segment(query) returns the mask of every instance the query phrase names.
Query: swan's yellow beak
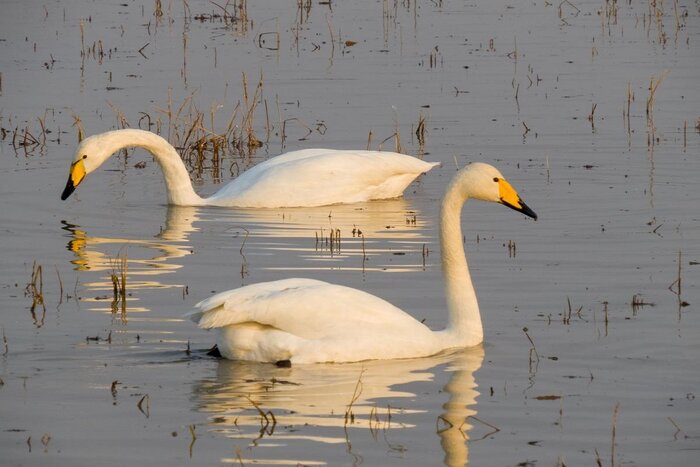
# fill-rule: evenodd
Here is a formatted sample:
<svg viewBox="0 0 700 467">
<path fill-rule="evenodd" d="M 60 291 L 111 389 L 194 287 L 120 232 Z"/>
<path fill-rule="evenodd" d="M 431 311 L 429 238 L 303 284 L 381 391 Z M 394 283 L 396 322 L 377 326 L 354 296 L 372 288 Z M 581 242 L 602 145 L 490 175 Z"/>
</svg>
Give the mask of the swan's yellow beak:
<svg viewBox="0 0 700 467">
<path fill-rule="evenodd" d="M 523 202 L 515 189 L 504 179 L 500 178 L 498 181 L 499 187 L 499 195 L 501 204 L 503 204 L 536 220 L 537 220 L 537 214 L 532 210 Z"/>
<path fill-rule="evenodd" d="M 84 178 L 86 174 L 85 165 L 84 167 L 83 159 L 80 159 L 72 163 L 70 170 L 69 177 L 65 188 L 61 196 L 61 200 L 65 200 L 72 194 L 75 189 L 81 182 Z"/>
</svg>

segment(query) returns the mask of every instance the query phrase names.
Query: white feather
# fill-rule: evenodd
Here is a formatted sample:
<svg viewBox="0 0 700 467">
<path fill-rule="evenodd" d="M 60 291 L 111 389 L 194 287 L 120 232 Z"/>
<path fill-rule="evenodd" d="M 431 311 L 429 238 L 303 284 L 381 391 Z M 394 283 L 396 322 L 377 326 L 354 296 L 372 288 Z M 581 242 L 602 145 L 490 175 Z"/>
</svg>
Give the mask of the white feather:
<svg viewBox="0 0 700 467">
<path fill-rule="evenodd" d="M 441 205 L 441 254 L 449 315 L 449 325 L 445 330 L 434 332 L 407 313 L 384 300 L 360 290 L 310 279 L 295 278 L 255 284 L 217 294 L 197 304 L 194 311 L 187 315 L 202 328 L 219 330 L 217 344 L 222 355 L 231 359 L 266 361 L 290 360 L 294 363 L 329 362 L 347 362 L 374 359 L 387 359 L 429 356 L 450 348 L 474 346 L 482 342 L 483 332 L 478 304 L 469 273 L 463 246 L 460 219 L 461 207 L 469 197 L 496 202 L 503 202 L 502 186 L 506 186 L 509 206 L 535 217 L 497 170 L 487 164 L 473 164 L 458 172 L 449 186 Z"/>
<path fill-rule="evenodd" d="M 73 177 L 76 167 L 84 167 L 85 175 L 90 174 L 114 153 L 126 147 L 141 147 L 151 152 L 162 169 L 169 203 L 175 205 L 266 208 L 283 207 L 310 207 L 399 197 L 411 182 L 438 164 L 423 161 L 412 156 L 389 152 L 318 149 L 310 149 L 295 151 L 272 158 L 253 167 L 230 182 L 210 197 L 204 199 L 195 193 L 188 172 L 176 150 L 163 138 L 151 132 L 135 129 L 122 129 L 91 136 L 82 141 L 76 151 L 67 188 L 61 198 L 66 199 L 83 177 Z"/>
</svg>

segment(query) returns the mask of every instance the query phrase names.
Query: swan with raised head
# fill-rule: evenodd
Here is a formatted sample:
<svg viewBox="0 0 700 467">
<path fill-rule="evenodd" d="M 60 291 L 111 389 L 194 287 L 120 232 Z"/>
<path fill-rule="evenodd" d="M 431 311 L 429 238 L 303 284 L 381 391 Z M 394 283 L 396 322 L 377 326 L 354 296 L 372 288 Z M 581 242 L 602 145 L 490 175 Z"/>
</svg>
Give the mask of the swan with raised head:
<svg viewBox="0 0 700 467">
<path fill-rule="evenodd" d="M 163 138 L 151 132 L 137 129 L 121 129 L 90 136 L 82 141 L 76 151 L 66 186 L 61 196 L 61 200 L 66 200 L 88 174 L 94 171 L 114 153 L 127 147 L 139 147 L 151 152 L 163 171 L 169 205 L 269 208 L 282 207 L 310 207 L 399 197 L 411 182 L 437 164 L 402 154 L 379 151 L 351 150 L 309 149 L 294 151 L 272 158 L 249 169 L 207 198 L 203 198 L 195 193 L 187 170 L 175 148 Z"/>
<path fill-rule="evenodd" d="M 448 326 L 442 331 L 433 331 L 405 312 L 382 299 L 360 290 L 310 279 L 295 278 L 255 284 L 217 294 L 195 305 L 195 310 L 186 315 L 202 328 L 219 330 L 217 346 L 221 355 L 230 359 L 272 362 L 310 363 L 317 362 L 347 362 L 376 359 L 408 358 L 429 356 L 451 348 L 476 346 L 483 341 L 483 329 L 476 295 L 471 280 L 462 239 L 461 208 L 469 198 L 500 203 L 535 219 L 536 215 L 520 198 L 516 191 L 493 166 L 482 163 L 472 163 L 459 171 L 449 184 L 441 204 L 440 221 L 441 258 L 449 316 Z"/>
</svg>

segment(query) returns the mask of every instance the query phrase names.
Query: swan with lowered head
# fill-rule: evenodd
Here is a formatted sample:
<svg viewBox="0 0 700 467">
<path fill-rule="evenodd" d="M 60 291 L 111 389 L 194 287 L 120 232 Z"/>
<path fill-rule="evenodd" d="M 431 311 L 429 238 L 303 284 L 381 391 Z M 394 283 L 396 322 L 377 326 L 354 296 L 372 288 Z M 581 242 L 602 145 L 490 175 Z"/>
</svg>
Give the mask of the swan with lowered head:
<svg viewBox="0 0 700 467">
<path fill-rule="evenodd" d="M 536 215 L 520 198 L 516 191 L 493 166 L 482 163 L 472 163 L 459 171 L 448 186 L 441 205 L 440 220 L 441 257 L 449 317 L 447 328 L 436 332 L 392 304 L 360 290 L 310 279 L 295 278 L 254 284 L 217 294 L 195 305 L 195 310 L 186 315 L 202 328 L 219 330 L 217 345 L 220 354 L 228 359 L 270 362 L 312 363 L 317 362 L 347 362 L 376 359 L 408 358 L 429 356 L 451 348 L 476 346 L 483 341 L 483 329 L 476 295 L 471 280 L 462 239 L 461 208 L 469 198 L 501 203 L 537 220 Z"/>
<path fill-rule="evenodd" d="M 354 150 L 307 149 L 289 152 L 270 159 L 251 168 L 207 198 L 203 198 L 195 193 L 187 170 L 175 148 L 163 138 L 151 132 L 137 129 L 121 129 L 90 136 L 82 141 L 76 151 L 66 186 L 61 196 L 61 200 L 66 200 L 87 175 L 95 170 L 115 152 L 128 147 L 139 147 L 151 152 L 163 171 L 169 205 L 271 208 L 280 207 L 310 207 L 399 197 L 412 181 L 438 164 L 424 161 L 411 156 L 390 152 Z"/>
</svg>

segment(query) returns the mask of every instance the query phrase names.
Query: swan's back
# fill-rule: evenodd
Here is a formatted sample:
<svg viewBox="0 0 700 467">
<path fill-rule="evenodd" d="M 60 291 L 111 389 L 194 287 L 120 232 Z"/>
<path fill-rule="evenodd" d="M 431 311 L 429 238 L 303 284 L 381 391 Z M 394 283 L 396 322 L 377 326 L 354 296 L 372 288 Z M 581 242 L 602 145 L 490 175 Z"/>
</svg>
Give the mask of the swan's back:
<svg viewBox="0 0 700 467">
<path fill-rule="evenodd" d="M 406 187 L 417 177 L 438 164 L 423 161 L 412 156 L 389 152 L 321 149 L 306 149 L 283 154 L 255 166 L 242 174 L 233 182 L 210 197 L 207 204 L 225 206 L 254 207 L 313 206 L 359 202 L 375 199 L 387 199 L 401 196 Z"/>
<path fill-rule="evenodd" d="M 354 326 L 360 326 L 362 330 L 375 325 L 384 331 L 384 326 L 407 326 L 406 331 L 425 327 L 402 310 L 379 297 L 360 290 L 313 279 L 293 278 L 254 284 L 220 293 L 200 302 L 195 305 L 195 310 L 186 315 L 202 328 L 208 329 L 219 328 L 249 322 L 255 322 L 276 328 L 306 338 L 317 338 L 336 333 L 344 334 L 352 331 Z"/>
<path fill-rule="evenodd" d="M 423 355 L 437 354 L 441 343 L 427 327 L 403 311 L 380 298 L 356 289 L 309 279 L 287 279 L 252 285 L 220 293 L 195 305 L 196 310 L 187 315 L 202 328 L 220 330 L 217 342 L 222 355 L 232 359 L 265 361 L 290 360 L 294 362 L 342 362 L 381 358 L 404 358 L 416 356 L 416 348 Z"/>
</svg>

